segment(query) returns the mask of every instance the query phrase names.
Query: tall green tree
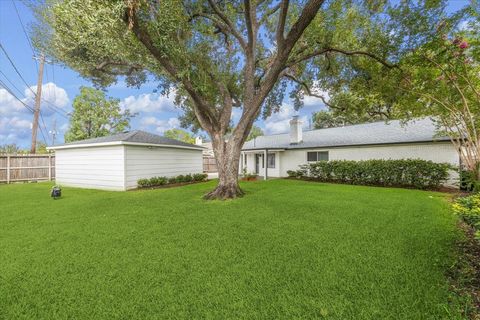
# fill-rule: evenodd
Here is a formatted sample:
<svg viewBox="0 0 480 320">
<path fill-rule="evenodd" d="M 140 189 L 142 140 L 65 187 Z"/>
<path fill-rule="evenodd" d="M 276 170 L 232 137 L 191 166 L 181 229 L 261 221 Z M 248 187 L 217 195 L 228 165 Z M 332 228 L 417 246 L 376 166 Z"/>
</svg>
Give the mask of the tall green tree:
<svg viewBox="0 0 480 320">
<path fill-rule="evenodd" d="M 312 113 L 312 121 L 314 129 L 319 129 L 337 127 L 348 125 L 358 124 L 371 122 L 375 121 L 386 120 L 392 119 L 392 116 L 388 115 L 369 114 L 368 112 L 363 112 L 359 114 L 354 113 L 350 108 L 350 112 L 344 112 L 337 109 L 330 110 L 323 110 Z"/>
<path fill-rule="evenodd" d="M 255 125 L 253 125 L 247 138 L 246 141 L 249 141 L 255 139 L 256 137 L 263 136 L 264 134 L 263 130 L 259 127 Z"/>
<path fill-rule="evenodd" d="M 219 182 L 215 190 L 206 195 L 206 199 L 231 198 L 244 194 L 238 184 L 238 174 L 240 151 L 249 134 L 255 120 L 261 115 L 266 117 L 280 109 L 289 83 L 297 85 L 293 95 L 299 107 L 302 95 L 314 93 L 311 87 L 316 80 L 323 88 L 330 85 L 329 80 L 318 81 L 324 70 L 335 67 L 334 59 L 373 60 L 378 68 L 391 68 L 387 53 L 393 47 L 389 39 L 392 34 L 399 34 L 396 41 L 403 41 L 403 49 L 407 50 L 426 38 L 422 35 L 433 31 L 425 24 L 438 15 L 442 8 L 442 1 L 430 1 L 422 6 L 413 1 L 402 1 L 403 15 L 392 23 L 392 15 L 397 17 L 397 2 L 342 0 L 271 1 L 171 0 L 154 1 L 142 0 L 46 0 L 45 4 L 37 8 L 42 22 L 34 31 L 37 47 L 100 85 L 107 86 L 115 82 L 119 76 L 124 76 L 128 85 L 138 86 L 147 81 L 149 75 L 155 78 L 163 92 L 175 91 L 177 104 L 184 112 L 182 123 L 189 125 L 193 130 L 201 128 L 210 135 L 219 171 Z M 241 108 L 241 117 L 232 129 L 230 123 L 233 108 Z M 231 128 L 228 140 L 224 137 Z"/>
<path fill-rule="evenodd" d="M 129 122 L 132 116 L 129 110 L 122 111 L 120 107 L 120 101 L 117 99 L 107 98 L 104 92 L 100 90 L 88 87 L 81 87 L 79 95 L 74 98 L 73 105 L 73 112 L 70 118 L 69 128 L 65 135 L 65 141 L 69 142 L 105 136 L 116 133 L 122 132 L 129 128 Z"/>
<path fill-rule="evenodd" d="M 169 138 L 174 139 L 188 143 L 193 144 L 195 143 L 195 137 L 187 131 L 175 128 L 167 130 L 166 130 L 163 135 Z"/>
</svg>

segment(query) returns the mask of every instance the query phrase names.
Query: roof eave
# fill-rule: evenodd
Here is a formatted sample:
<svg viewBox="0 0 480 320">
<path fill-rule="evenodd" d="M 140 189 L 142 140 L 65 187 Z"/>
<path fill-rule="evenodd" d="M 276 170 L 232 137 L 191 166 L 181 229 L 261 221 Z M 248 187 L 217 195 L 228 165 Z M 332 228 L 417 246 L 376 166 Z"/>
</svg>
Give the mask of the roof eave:
<svg viewBox="0 0 480 320">
<path fill-rule="evenodd" d="M 441 143 L 450 142 L 450 138 L 438 138 L 440 139 L 430 140 L 409 141 L 397 142 L 375 143 L 355 144 L 337 145 L 315 146 L 293 147 L 266 147 L 242 148 L 242 151 L 248 151 L 263 150 L 267 149 L 269 150 L 273 149 L 296 150 L 303 149 L 326 148 L 336 148 L 355 147 L 370 146 L 393 145 L 409 144 L 426 143 Z M 298 144 L 295 145 L 298 146 Z"/>
<path fill-rule="evenodd" d="M 88 143 L 84 144 L 72 144 L 55 146 L 47 147 L 47 150 L 54 150 L 52 151 L 59 150 L 68 149 L 83 148 L 94 147 L 113 146 L 122 145 L 141 146 L 151 147 L 174 148 L 183 149 L 198 150 L 202 151 L 206 148 L 199 146 L 186 146 L 178 145 L 164 144 L 142 143 L 138 142 L 118 141 L 113 141 L 111 142 Z"/>
</svg>

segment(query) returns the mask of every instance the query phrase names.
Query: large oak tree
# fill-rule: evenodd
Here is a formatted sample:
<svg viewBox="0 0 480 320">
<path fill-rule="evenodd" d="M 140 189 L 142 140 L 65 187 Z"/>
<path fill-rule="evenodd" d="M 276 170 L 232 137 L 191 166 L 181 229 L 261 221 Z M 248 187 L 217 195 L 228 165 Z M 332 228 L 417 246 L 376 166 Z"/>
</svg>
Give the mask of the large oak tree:
<svg viewBox="0 0 480 320">
<path fill-rule="evenodd" d="M 318 76 L 338 59 L 369 61 L 382 69 L 392 68 L 395 57 L 391 55 L 392 41 L 404 41 L 403 49 L 411 46 L 410 40 L 423 41 L 417 34 L 428 32 L 428 28 L 417 28 L 431 12 L 441 7 L 441 1 L 428 1 L 419 5 L 404 0 L 398 5 L 382 1 L 327 0 L 289 1 L 246 0 L 238 1 L 210 0 L 199 1 L 161 0 L 48 0 L 37 9 L 41 23 L 34 29 L 36 45 L 50 55 L 100 85 L 107 86 L 115 82 L 119 76 L 124 76 L 128 85 L 139 86 L 153 77 L 163 92 L 175 92 L 177 105 L 184 110 L 183 123 L 205 130 L 211 138 L 219 172 L 219 185 L 206 198 L 232 198 L 244 194 L 237 184 L 241 148 L 248 136 L 254 122 L 261 115 L 265 117 L 281 108 L 285 93 L 290 88 L 298 108 L 303 95 L 308 94 L 323 98 L 314 87 L 315 82 L 328 85 L 328 81 L 319 82 Z M 241 118 L 232 126 L 231 120 L 233 108 L 241 108 Z"/>
</svg>

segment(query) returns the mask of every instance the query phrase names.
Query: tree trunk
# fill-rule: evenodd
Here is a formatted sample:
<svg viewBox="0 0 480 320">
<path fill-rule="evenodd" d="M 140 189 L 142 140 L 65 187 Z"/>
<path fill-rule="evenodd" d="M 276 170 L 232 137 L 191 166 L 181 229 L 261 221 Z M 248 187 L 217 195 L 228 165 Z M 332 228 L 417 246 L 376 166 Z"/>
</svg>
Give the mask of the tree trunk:
<svg viewBox="0 0 480 320">
<path fill-rule="evenodd" d="M 222 200 L 235 198 L 243 196 L 244 193 L 239 186 L 238 182 L 239 168 L 239 163 L 242 144 L 240 142 L 230 141 L 226 143 L 223 139 L 223 137 L 216 137 L 212 138 L 212 144 L 217 164 L 219 178 L 219 182 L 215 189 L 204 196 L 204 198 L 209 200 L 218 199 Z"/>
</svg>

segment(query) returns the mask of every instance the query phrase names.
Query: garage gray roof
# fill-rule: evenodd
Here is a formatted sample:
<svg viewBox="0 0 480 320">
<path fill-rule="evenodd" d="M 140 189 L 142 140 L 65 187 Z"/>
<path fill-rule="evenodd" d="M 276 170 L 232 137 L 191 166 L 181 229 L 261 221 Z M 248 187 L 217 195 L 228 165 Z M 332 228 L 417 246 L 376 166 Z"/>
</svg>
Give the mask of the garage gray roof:
<svg viewBox="0 0 480 320">
<path fill-rule="evenodd" d="M 151 145 L 169 146 L 176 147 L 185 147 L 192 148 L 203 149 L 203 147 L 196 145 L 187 143 L 177 140 L 158 135 L 143 131 L 139 130 L 132 131 L 108 136 L 89 139 L 72 142 L 53 146 L 52 149 L 63 147 L 72 146 L 79 146 L 99 144 L 105 144 L 117 142 L 122 142 L 135 144 L 135 143 Z"/>
<path fill-rule="evenodd" d="M 449 141 L 449 138 L 444 136 L 437 136 L 436 131 L 436 127 L 433 121 L 425 118 L 426 119 L 418 119 L 404 124 L 400 121 L 378 122 L 323 129 L 312 130 L 303 132 L 303 142 L 296 144 L 290 144 L 290 133 L 264 136 L 260 136 L 253 140 L 249 141 L 244 144 L 243 150 L 268 149 L 292 149 L 347 146 L 392 144 L 441 141 Z"/>
</svg>

